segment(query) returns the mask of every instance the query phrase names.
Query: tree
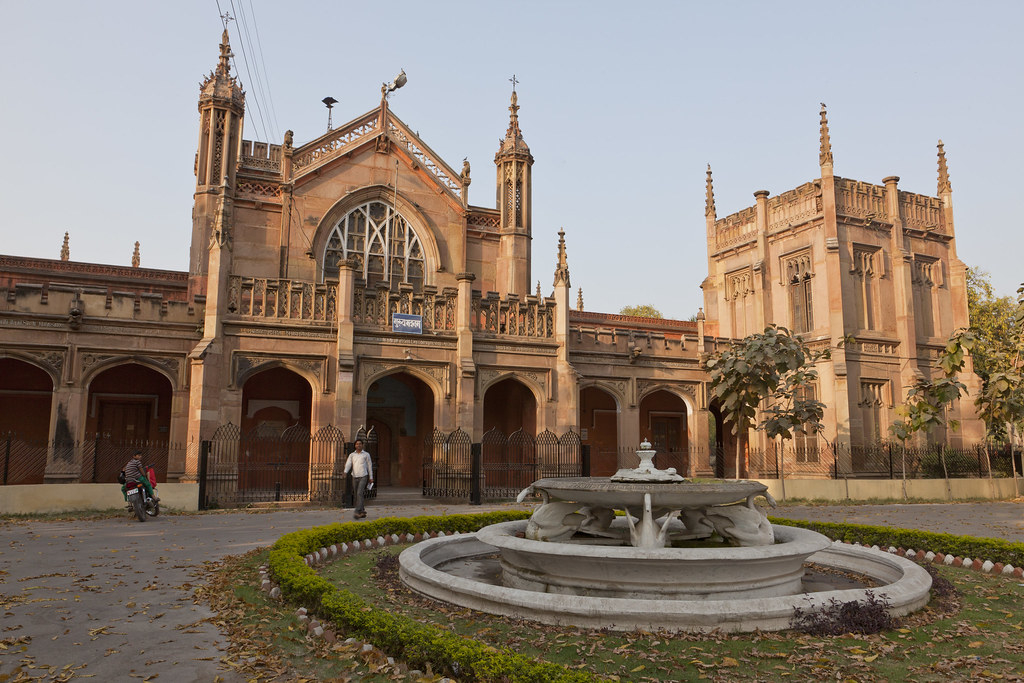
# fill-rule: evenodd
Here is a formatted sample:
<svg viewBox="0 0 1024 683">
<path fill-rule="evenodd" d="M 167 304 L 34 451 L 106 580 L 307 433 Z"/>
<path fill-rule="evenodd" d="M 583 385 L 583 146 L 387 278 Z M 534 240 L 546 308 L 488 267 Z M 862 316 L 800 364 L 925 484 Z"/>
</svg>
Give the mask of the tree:
<svg viewBox="0 0 1024 683">
<path fill-rule="evenodd" d="M 937 361 L 941 376 L 935 379 L 923 377 L 918 379 L 909 387 L 905 402 L 894 409 L 899 418 L 890 427 L 890 431 L 894 437 L 901 441 L 902 473 L 904 497 L 907 497 L 906 478 L 906 444 L 916 433 L 944 425 L 954 430 L 958 429 L 959 422 L 945 417 L 945 409 L 967 392 L 966 387 L 957 377 L 966 364 L 967 355 L 974 347 L 977 339 L 968 330 L 958 330 L 950 336 Z M 940 459 L 948 482 L 948 476 L 944 451 L 940 451 Z"/>
<path fill-rule="evenodd" d="M 1009 363 L 1016 352 L 1015 339 L 1019 339 L 1021 328 L 1015 321 L 1016 302 L 1009 296 L 995 297 L 989 274 L 972 266 L 967 272 L 968 305 L 972 332 L 975 338 L 975 343 L 971 351 L 974 370 L 986 388 L 992 374 L 1010 370 Z M 995 422 L 988 424 L 990 437 L 1003 437 L 1004 424 Z"/>
<path fill-rule="evenodd" d="M 620 315 L 661 319 L 664 317 L 662 313 L 652 305 L 648 304 L 625 306 L 619 312 Z"/>
<path fill-rule="evenodd" d="M 752 428 L 759 404 L 769 397 L 773 399 L 760 426 L 772 437 L 792 438 L 794 431 L 805 429 L 820 431 L 824 405 L 815 400 L 802 398 L 803 391 L 818 376 L 813 366 L 818 361 L 831 356 L 828 348 L 812 353 L 803 340 L 790 334 L 788 329 L 771 325 L 762 333 L 750 335 L 707 360 L 711 380 L 710 387 L 732 425 L 732 432 L 738 437 Z M 736 478 L 740 478 L 741 438 L 736 438 Z"/>
<path fill-rule="evenodd" d="M 1015 430 L 1019 432 L 1024 424 L 1024 282 L 1017 290 L 1018 297 L 1010 312 L 1009 329 L 989 353 L 987 372 L 980 395 L 975 402 L 990 434 L 995 431 L 993 425 L 1006 426 L 1009 437 Z M 1018 484 L 1013 449 L 1013 441 L 1011 437 L 1010 461 L 1016 489 Z M 991 459 L 988 451 L 989 443 L 987 439 L 986 444 L 986 458 Z"/>
</svg>

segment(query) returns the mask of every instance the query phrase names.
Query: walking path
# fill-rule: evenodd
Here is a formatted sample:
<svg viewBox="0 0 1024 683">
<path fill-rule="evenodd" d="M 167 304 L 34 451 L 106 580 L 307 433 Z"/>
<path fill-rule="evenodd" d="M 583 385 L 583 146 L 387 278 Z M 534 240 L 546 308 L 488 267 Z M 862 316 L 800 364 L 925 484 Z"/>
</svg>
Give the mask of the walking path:
<svg viewBox="0 0 1024 683">
<path fill-rule="evenodd" d="M 213 616 L 207 607 L 193 603 L 192 586 L 205 562 L 269 545 L 286 532 L 351 519 L 351 513 L 333 509 L 162 516 L 140 525 L 127 517 L 86 521 L 0 522 L 0 644 L 0 676 L 21 670 L 45 680 L 67 680 L 87 675 L 98 681 L 126 681 L 160 673 L 162 679 L 176 681 L 242 680 L 219 665 L 225 636 L 207 618 Z M 1024 541 L 1024 503 L 967 503 L 934 505 L 783 506 L 772 513 L 782 517 L 885 525 Z M 468 513 L 525 506 L 414 505 L 392 506 L 368 506 L 369 517 Z M 24 636 L 29 642 L 11 643 Z"/>
</svg>

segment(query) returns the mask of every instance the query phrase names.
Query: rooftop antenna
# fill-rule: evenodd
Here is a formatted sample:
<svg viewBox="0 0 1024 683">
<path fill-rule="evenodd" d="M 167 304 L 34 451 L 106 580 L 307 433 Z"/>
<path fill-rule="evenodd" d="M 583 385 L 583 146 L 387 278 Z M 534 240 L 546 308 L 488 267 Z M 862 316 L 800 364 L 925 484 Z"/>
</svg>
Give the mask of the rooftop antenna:
<svg viewBox="0 0 1024 683">
<path fill-rule="evenodd" d="M 328 119 L 327 130 L 328 132 L 332 130 L 332 108 L 334 104 L 338 102 L 337 100 L 332 97 L 328 96 L 321 101 L 326 105 L 328 112 Z"/>
</svg>

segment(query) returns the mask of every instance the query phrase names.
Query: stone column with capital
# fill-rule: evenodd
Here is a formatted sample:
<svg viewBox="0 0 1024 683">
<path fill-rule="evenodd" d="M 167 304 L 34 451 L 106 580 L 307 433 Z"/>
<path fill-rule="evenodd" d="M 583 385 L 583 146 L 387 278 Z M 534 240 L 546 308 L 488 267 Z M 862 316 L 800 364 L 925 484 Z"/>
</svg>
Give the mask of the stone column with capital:
<svg viewBox="0 0 1024 683">
<path fill-rule="evenodd" d="M 456 313 L 457 351 L 456 384 L 455 397 L 456 402 L 455 419 L 455 426 L 472 435 L 476 441 L 482 436 L 482 421 L 479 425 L 474 418 L 475 404 L 476 369 L 473 354 L 472 305 L 472 284 L 476 276 L 468 271 L 456 274 L 458 286 Z"/>
<path fill-rule="evenodd" d="M 336 354 L 337 370 L 334 422 L 347 436 L 354 433 L 358 426 L 354 421 L 353 409 L 356 363 L 354 351 L 354 326 L 353 313 L 356 269 L 350 261 L 344 260 L 339 263 L 339 279 L 338 284 L 336 317 L 338 325 Z"/>
</svg>

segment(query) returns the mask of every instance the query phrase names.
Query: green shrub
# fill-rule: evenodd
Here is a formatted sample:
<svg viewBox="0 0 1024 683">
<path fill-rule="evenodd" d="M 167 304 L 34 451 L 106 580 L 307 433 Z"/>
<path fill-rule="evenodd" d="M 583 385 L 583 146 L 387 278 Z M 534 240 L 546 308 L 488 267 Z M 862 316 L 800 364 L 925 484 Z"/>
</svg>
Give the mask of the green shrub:
<svg viewBox="0 0 1024 683">
<path fill-rule="evenodd" d="M 885 549 L 890 546 L 929 551 L 962 557 L 988 559 L 1018 566 L 1024 566 L 1024 543 L 1001 540 L 877 526 L 792 520 L 770 517 L 772 523 L 814 530 L 834 540 L 858 542 L 866 546 L 877 545 Z"/>
<path fill-rule="evenodd" d="M 545 683 L 549 682 L 580 683 L 598 680 L 592 673 L 568 670 L 559 665 L 525 657 L 506 649 L 500 650 L 431 625 L 422 624 L 404 616 L 373 608 L 352 592 L 341 589 L 322 578 L 304 562 L 304 556 L 322 547 L 393 534 L 412 534 L 436 531 L 469 533 L 491 524 L 528 518 L 529 511 L 510 511 L 467 515 L 403 518 L 384 518 L 370 522 L 334 524 L 295 532 L 281 537 L 271 548 L 268 565 L 286 597 L 311 609 L 323 619 L 332 621 L 347 632 L 362 636 L 383 650 L 400 657 L 411 664 L 422 666 L 430 663 L 433 668 L 463 679 L 520 683 Z"/>
</svg>

